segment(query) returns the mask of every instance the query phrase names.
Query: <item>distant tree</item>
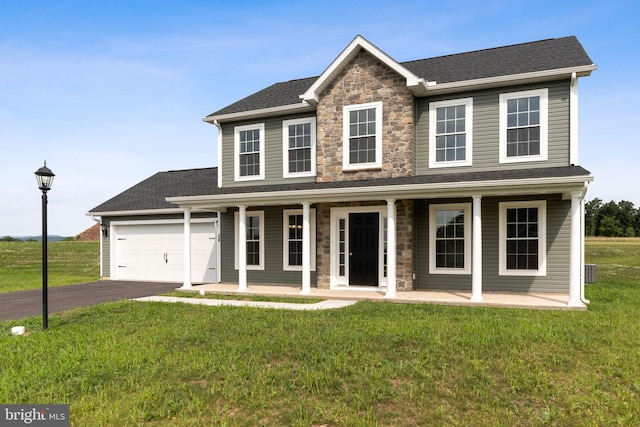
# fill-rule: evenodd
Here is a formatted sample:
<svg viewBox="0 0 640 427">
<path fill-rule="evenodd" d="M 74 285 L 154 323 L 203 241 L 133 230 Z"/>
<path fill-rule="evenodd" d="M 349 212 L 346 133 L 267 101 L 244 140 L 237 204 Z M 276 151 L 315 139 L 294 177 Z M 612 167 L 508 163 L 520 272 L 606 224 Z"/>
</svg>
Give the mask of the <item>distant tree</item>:
<svg viewBox="0 0 640 427">
<path fill-rule="evenodd" d="M 640 236 L 640 208 L 636 209 L 632 202 L 623 200 L 617 203 L 613 201 L 603 204 L 601 199 L 597 198 L 585 203 L 585 234 L 591 236 L 620 237 L 631 237 Z"/>
<path fill-rule="evenodd" d="M 1 238 L 0 237 L 0 241 L 7 242 L 22 242 L 22 240 L 9 236 L 5 236 Z"/>
<path fill-rule="evenodd" d="M 635 237 L 635 222 L 637 211 L 634 207 L 633 203 L 624 200 L 618 203 L 618 213 L 617 217 L 620 223 L 622 230 L 622 235 L 625 237 Z"/>
<path fill-rule="evenodd" d="M 596 234 L 599 221 L 600 210 L 602 206 L 602 200 L 598 198 L 597 198 L 585 203 L 585 234 L 588 236 L 595 236 Z"/>
<path fill-rule="evenodd" d="M 623 236 L 623 230 L 618 219 L 613 216 L 604 216 L 601 220 L 599 225 L 598 232 L 598 236 L 611 237 L 619 237 Z"/>
</svg>

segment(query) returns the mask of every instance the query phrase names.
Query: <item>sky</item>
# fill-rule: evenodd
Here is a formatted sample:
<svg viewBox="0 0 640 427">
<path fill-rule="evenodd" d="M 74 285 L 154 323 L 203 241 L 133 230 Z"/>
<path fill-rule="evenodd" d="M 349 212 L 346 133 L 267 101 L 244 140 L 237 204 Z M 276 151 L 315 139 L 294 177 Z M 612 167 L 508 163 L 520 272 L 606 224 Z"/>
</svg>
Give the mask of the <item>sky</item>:
<svg viewBox="0 0 640 427">
<path fill-rule="evenodd" d="M 306 1 L 128 0 L 124 1 L 8 0 L 0 1 L 0 236 L 28 236 L 41 234 L 41 196 L 34 173 L 45 161 L 56 176 L 48 196 L 48 233 L 74 237 L 95 223 L 86 212 L 159 171 L 217 166 L 216 127 L 201 121 L 204 116 L 276 82 L 320 75 L 358 33 L 399 62 L 571 35 L 576 35 L 599 70 L 579 80 L 579 163 L 595 176 L 586 198 L 630 202 L 640 208 L 640 132 L 626 129 L 623 123 L 638 123 L 636 106 L 640 92 L 640 4 L 634 0 L 525 2 L 478 0 L 447 2 L 421 1 Z"/>
</svg>

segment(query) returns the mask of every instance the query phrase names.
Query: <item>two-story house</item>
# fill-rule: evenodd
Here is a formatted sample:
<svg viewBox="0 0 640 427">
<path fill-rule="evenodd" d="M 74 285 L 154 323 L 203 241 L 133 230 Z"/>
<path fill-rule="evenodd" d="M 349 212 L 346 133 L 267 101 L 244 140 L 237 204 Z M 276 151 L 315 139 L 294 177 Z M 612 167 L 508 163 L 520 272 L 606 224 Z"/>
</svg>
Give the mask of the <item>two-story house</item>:
<svg viewBox="0 0 640 427">
<path fill-rule="evenodd" d="M 358 35 L 319 76 L 277 83 L 204 117 L 218 128 L 218 168 L 159 173 L 88 212 L 103 223 L 102 276 L 127 279 L 183 281 L 185 286 L 207 282 L 237 283 L 239 291 L 262 284 L 299 285 L 303 294 L 312 288 L 378 290 L 393 298 L 397 292 L 439 289 L 471 291 L 471 301 L 482 301 L 484 291 L 563 293 L 569 306 L 582 306 L 584 281 L 584 196 L 592 175 L 578 163 L 578 79 L 597 69 L 575 37 L 553 39 L 406 62 L 399 62 Z M 172 274 L 168 268 L 177 259 Z"/>
</svg>

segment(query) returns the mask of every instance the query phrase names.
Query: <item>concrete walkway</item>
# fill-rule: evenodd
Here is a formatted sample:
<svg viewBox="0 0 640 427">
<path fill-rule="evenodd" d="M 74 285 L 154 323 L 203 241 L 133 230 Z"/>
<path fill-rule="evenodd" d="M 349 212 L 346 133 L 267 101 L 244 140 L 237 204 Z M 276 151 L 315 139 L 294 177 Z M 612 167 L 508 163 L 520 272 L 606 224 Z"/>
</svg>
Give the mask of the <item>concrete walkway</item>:
<svg viewBox="0 0 640 427">
<path fill-rule="evenodd" d="M 384 292 L 378 288 L 366 288 L 320 289 L 312 287 L 309 295 L 301 295 L 299 286 L 250 284 L 245 292 L 237 292 L 237 284 L 222 284 L 210 284 L 193 286 L 189 291 L 210 293 L 256 295 L 287 297 L 303 297 L 359 301 L 363 300 L 384 301 L 402 303 L 431 303 L 445 305 L 472 306 L 477 307 L 495 307 L 552 310 L 586 310 L 586 306 L 573 307 L 568 305 L 569 294 L 547 293 L 486 292 L 483 293 L 483 302 L 471 302 L 471 291 L 420 290 L 397 293 L 395 298 L 387 298 Z"/>
<path fill-rule="evenodd" d="M 211 306 L 231 306 L 252 307 L 293 310 L 316 310 L 342 308 L 356 303 L 358 301 L 346 300 L 327 300 L 316 303 L 306 304 L 308 303 L 287 303 L 277 302 L 255 301 L 229 300 L 198 298 L 186 298 L 162 296 L 152 296 L 150 297 L 136 298 L 136 301 L 164 302 L 175 303 L 180 303 Z"/>
</svg>

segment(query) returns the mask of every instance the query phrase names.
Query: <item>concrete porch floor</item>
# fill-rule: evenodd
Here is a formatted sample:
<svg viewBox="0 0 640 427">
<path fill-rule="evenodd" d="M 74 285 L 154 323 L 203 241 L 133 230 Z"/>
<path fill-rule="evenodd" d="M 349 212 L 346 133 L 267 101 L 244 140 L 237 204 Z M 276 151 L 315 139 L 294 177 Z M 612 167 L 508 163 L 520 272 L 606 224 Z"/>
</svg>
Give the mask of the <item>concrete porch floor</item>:
<svg viewBox="0 0 640 427">
<path fill-rule="evenodd" d="M 300 295 L 300 286 L 253 284 L 248 284 L 248 289 L 243 292 L 237 292 L 237 284 L 206 284 L 204 285 L 195 285 L 189 289 L 178 289 L 182 291 L 210 293 L 256 295 L 290 297 L 306 297 L 327 299 L 383 301 L 401 303 L 429 303 L 433 304 L 481 307 L 496 307 L 553 310 L 587 310 L 585 305 L 575 307 L 568 305 L 569 295 L 552 293 L 520 293 L 498 292 L 483 292 L 483 302 L 470 302 L 471 291 L 459 291 L 419 290 L 404 292 L 398 291 L 396 298 L 386 298 L 384 292 L 380 290 L 358 289 L 349 288 L 341 289 L 319 289 L 312 287 L 309 295 Z"/>
</svg>

